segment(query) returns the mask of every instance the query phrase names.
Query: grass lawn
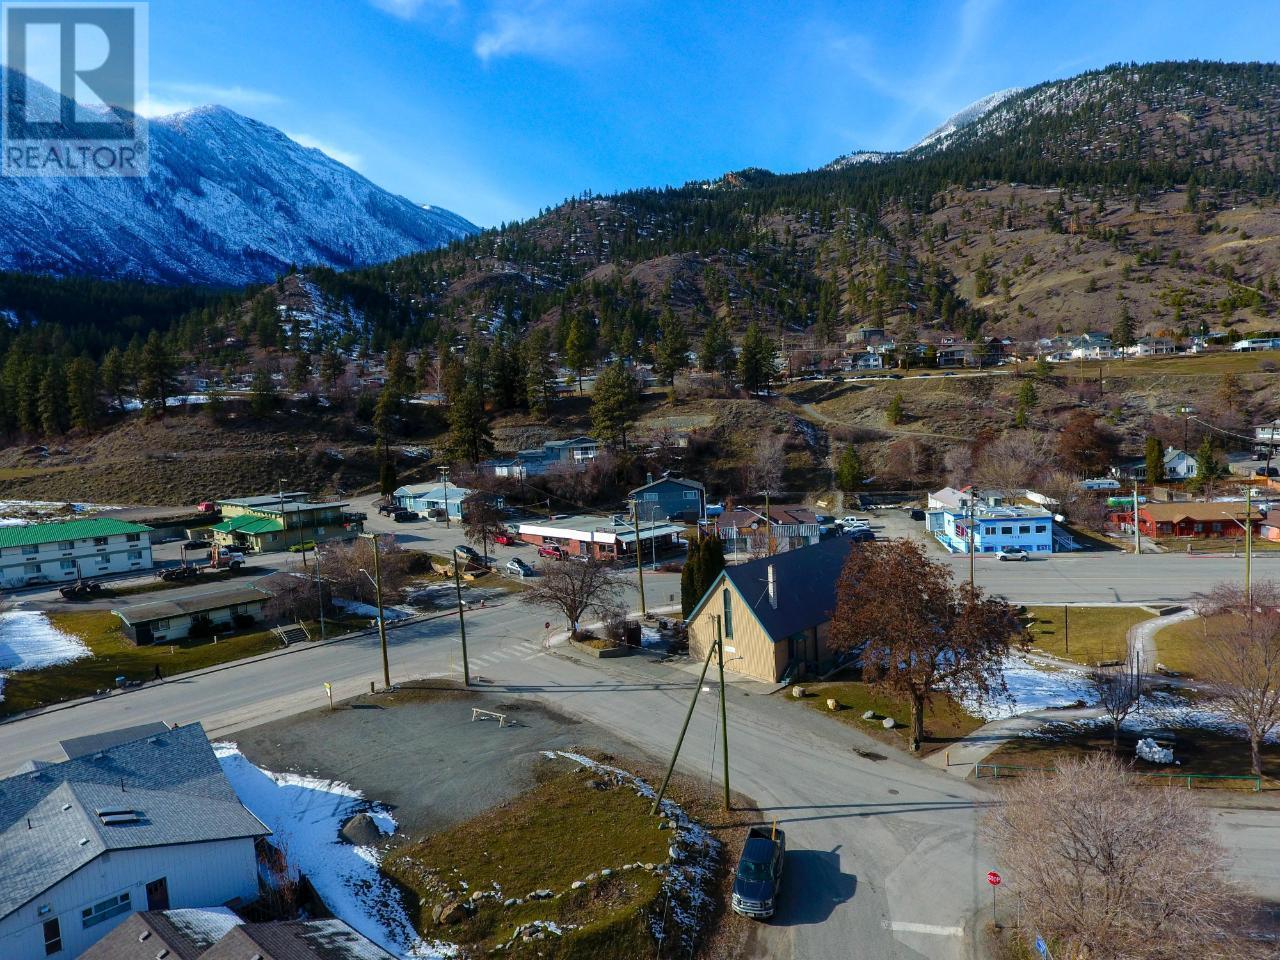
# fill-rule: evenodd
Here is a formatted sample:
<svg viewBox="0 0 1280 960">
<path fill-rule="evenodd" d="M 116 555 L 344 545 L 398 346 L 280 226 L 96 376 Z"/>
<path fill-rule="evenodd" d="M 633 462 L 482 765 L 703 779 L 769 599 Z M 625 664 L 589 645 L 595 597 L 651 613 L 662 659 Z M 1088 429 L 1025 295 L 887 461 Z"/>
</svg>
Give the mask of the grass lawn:
<svg viewBox="0 0 1280 960">
<path fill-rule="evenodd" d="M 166 678 L 185 672 L 241 659 L 277 649 L 280 641 L 268 630 L 256 630 L 227 638 L 220 637 L 217 644 L 208 639 L 180 641 L 172 645 L 134 646 L 122 630 L 119 619 L 106 610 L 49 614 L 49 619 L 58 630 L 81 637 L 93 656 L 36 670 L 11 673 L 5 680 L 0 715 L 6 715 L 94 694 L 97 690 L 116 687 L 115 677 L 124 676 L 131 680 L 152 680 L 157 663 Z M 308 623 L 307 629 L 318 638 L 318 625 Z"/>
<path fill-rule="evenodd" d="M 1152 618 L 1151 612 L 1135 607 L 1087 607 L 1037 606 L 1026 608 L 1026 620 L 1033 647 L 1053 656 L 1083 664 L 1094 664 L 1101 661 L 1125 659 L 1127 651 L 1126 635 L 1132 626 Z"/>
<path fill-rule="evenodd" d="M 1203 668 L 1200 654 L 1206 629 L 1212 624 L 1207 624 L 1205 618 L 1196 617 L 1166 626 L 1155 635 L 1155 643 L 1157 660 L 1171 670 L 1193 677 L 1202 672 Z M 1227 613 L 1208 618 L 1212 621 L 1224 621 L 1232 618 Z"/>
<path fill-rule="evenodd" d="M 1133 762 L 1135 772 L 1186 774 L 1206 774 L 1223 776 L 1250 775 L 1251 767 L 1249 746 L 1246 740 L 1210 730 L 1192 728 L 1167 730 L 1175 738 L 1173 747 L 1178 766 L 1162 766 L 1134 760 L 1134 750 L 1138 736 L 1134 733 L 1121 730 L 1119 757 Z M 1002 745 L 986 759 L 984 763 L 1052 767 L 1064 759 L 1110 749 L 1111 733 L 1109 725 L 1083 729 L 1066 724 L 1046 729 L 1046 736 L 1017 738 Z M 1280 790 L 1280 745 L 1271 744 L 1263 747 L 1263 790 Z M 1192 781 L 1197 788 L 1212 787 L 1252 790 L 1252 785 L 1242 781 Z M 1152 782 L 1164 782 L 1162 778 L 1152 778 Z"/>
<path fill-rule="evenodd" d="M 383 871 L 403 888 L 410 916 L 423 936 L 459 943 L 466 955 L 482 955 L 510 939 L 516 927 L 534 920 L 554 921 L 565 935 L 513 946 L 503 956 L 621 960 L 654 955 L 654 942 L 648 928 L 648 915 L 661 890 L 661 877 L 641 870 L 617 872 L 626 863 L 664 863 L 671 834 L 659 829 L 660 820 L 649 815 L 649 803 L 627 785 L 615 785 L 586 768 L 562 772 L 558 765 L 542 783 L 508 804 L 486 812 L 460 826 L 393 849 L 383 862 Z M 494 890 L 496 883 L 500 898 L 483 900 L 473 914 L 445 927 L 434 924 L 432 909 L 475 890 Z M 501 904 L 506 898 L 521 898 L 538 889 L 550 889 L 560 896 L 507 907 Z M 571 884 L 605 868 L 616 871 L 570 892 Z"/>
<path fill-rule="evenodd" d="M 908 748 L 910 711 L 906 703 L 900 703 L 859 681 L 801 684 L 807 692 L 802 704 L 849 724 L 882 741 L 903 748 Z M 925 755 L 947 746 L 982 726 L 985 721 L 968 713 L 946 696 L 934 696 L 926 709 L 924 741 L 921 746 L 921 755 Z M 863 721 L 862 714 L 870 709 L 880 717 L 892 717 L 898 724 L 893 730 L 886 730 L 879 721 Z M 840 706 L 837 711 L 830 711 L 825 702 L 834 698 Z M 787 695 L 788 702 L 795 698 Z"/>
</svg>

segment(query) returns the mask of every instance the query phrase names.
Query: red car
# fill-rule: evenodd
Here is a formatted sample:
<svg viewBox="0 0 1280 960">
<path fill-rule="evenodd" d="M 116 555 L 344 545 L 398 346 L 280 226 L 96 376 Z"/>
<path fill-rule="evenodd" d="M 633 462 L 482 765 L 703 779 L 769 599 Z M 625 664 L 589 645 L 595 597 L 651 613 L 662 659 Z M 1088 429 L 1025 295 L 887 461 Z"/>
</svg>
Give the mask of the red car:
<svg viewBox="0 0 1280 960">
<path fill-rule="evenodd" d="M 515 545 L 517 541 L 515 537 L 506 533 L 500 533 L 493 536 L 493 541 L 496 545 L 511 546 Z"/>
<path fill-rule="evenodd" d="M 561 547 L 552 543 L 551 545 L 544 545 L 539 547 L 537 552 L 539 557 L 554 558 L 552 559 L 561 560 L 565 558 L 565 553 Z"/>
</svg>

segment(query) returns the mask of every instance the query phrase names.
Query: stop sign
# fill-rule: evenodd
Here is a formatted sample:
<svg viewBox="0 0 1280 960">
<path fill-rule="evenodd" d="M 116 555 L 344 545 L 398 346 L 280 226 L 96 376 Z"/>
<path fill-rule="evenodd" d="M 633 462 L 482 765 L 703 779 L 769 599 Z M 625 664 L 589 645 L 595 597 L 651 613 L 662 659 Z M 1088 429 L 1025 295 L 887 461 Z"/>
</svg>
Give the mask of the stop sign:
<svg viewBox="0 0 1280 960">
<path fill-rule="evenodd" d="M 999 885 L 1002 881 L 999 873 L 993 870 L 988 872 L 986 876 L 987 882 L 994 887 Z"/>
</svg>

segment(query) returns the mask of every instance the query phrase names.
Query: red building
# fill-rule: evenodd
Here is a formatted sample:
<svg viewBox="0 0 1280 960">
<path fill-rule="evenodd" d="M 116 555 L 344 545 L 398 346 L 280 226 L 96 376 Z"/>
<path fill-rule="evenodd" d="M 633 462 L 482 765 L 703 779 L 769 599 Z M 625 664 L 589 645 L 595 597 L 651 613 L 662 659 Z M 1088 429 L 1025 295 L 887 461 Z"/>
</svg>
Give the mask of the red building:
<svg viewBox="0 0 1280 960">
<path fill-rule="evenodd" d="M 1242 502 L 1170 502 L 1139 505 L 1138 523 L 1141 534 L 1151 538 L 1243 538 L 1246 512 Z M 1132 530 L 1133 517 L 1132 511 L 1117 511 L 1108 518 L 1114 527 L 1124 526 Z M 1256 515 L 1251 521 L 1254 536 L 1260 536 L 1263 519 Z"/>
</svg>

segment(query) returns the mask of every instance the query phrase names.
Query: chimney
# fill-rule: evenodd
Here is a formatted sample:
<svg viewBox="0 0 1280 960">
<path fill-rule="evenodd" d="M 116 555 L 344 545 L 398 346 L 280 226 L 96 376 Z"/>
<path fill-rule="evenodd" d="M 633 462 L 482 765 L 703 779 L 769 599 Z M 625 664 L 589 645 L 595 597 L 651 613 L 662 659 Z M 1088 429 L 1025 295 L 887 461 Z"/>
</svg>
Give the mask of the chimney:
<svg viewBox="0 0 1280 960">
<path fill-rule="evenodd" d="M 773 609 L 777 609 L 777 585 L 774 565 L 771 562 L 767 567 L 767 592 L 770 605 Z"/>
</svg>

